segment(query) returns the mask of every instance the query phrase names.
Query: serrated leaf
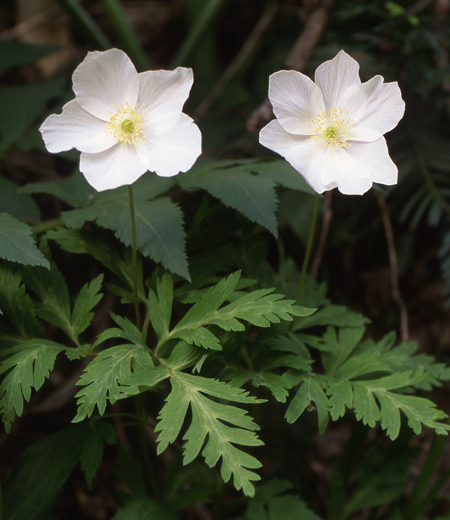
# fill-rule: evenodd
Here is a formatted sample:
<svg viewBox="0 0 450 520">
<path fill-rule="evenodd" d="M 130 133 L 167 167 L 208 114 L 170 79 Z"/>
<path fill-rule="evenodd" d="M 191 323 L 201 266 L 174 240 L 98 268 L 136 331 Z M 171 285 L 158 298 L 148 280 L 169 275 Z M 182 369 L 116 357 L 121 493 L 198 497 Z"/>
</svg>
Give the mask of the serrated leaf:
<svg viewBox="0 0 450 520">
<path fill-rule="evenodd" d="M 172 309 L 173 297 L 173 281 L 172 276 L 168 273 L 164 273 L 162 278 L 156 278 L 156 293 L 152 290 L 150 291 L 148 300 L 146 301 L 148 313 L 151 323 L 157 335 L 159 344 L 160 343 L 165 340 L 169 333 L 169 327 Z"/>
<path fill-rule="evenodd" d="M 84 472 L 88 489 L 92 491 L 92 481 L 96 474 L 100 463 L 102 461 L 105 443 L 106 444 L 112 445 L 116 443 L 116 435 L 114 427 L 110 424 L 106 422 L 98 420 L 91 420 L 89 423 L 89 435 L 83 445 L 80 457 L 81 469 Z"/>
<path fill-rule="evenodd" d="M 127 397 L 131 393 L 135 394 L 139 393 L 138 389 L 121 386 L 122 380 L 130 376 L 133 371 L 145 367 L 152 368 L 153 364 L 149 350 L 139 345 L 126 344 L 108 348 L 100 352 L 87 367 L 76 384 L 83 387 L 76 395 L 78 407 L 78 412 L 73 421 L 77 423 L 86 417 L 90 417 L 97 405 L 100 415 L 104 413 L 107 400 L 113 403 L 120 399 Z"/>
<path fill-rule="evenodd" d="M 35 309 L 32 300 L 25 291 L 25 287 L 21 282 L 21 278 L 18 273 L 14 273 L 6 267 L 0 267 L 0 304 L 6 315 L 17 331 L 23 339 L 30 339 L 42 336 L 42 332 L 36 317 Z"/>
<path fill-rule="evenodd" d="M 72 314 L 72 326 L 75 336 L 77 336 L 83 332 L 90 324 L 94 315 L 91 311 L 93 307 L 95 307 L 104 294 L 99 293 L 103 279 L 103 275 L 100 275 L 89 283 L 84 285 L 75 301 Z"/>
<path fill-rule="evenodd" d="M 175 441 L 181 429 L 189 406 L 192 412 L 192 421 L 183 439 L 186 440 L 184 456 L 184 464 L 191 462 L 201 450 L 206 462 L 210 467 L 215 466 L 222 457 L 221 475 L 226 483 L 233 474 L 236 489 L 242 489 L 247 496 L 254 496 L 254 490 L 251 480 L 259 480 L 259 476 L 251 470 L 262 466 L 256 459 L 238 449 L 233 445 L 255 446 L 263 444 L 253 432 L 259 428 L 245 410 L 234 406 L 213 401 L 203 394 L 225 400 L 242 403 L 257 403 L 262 401 L 250 396 L 243 390 L 217 380 L 194 376 L 182 372 L 174 371 L 171 377 L 172 391 L 166 399 L 166 403 L 160 413 L 155 432 L 161 432 L 158 438 L 158 453 L 162 452 L 171 443 Z M 234 427 L 227 426 L 224 421 Z"/>
<path fill-rule="evenodd" d="M 282 320 L 292 321 L 292 316 L 307 316 L 315 310 L 293 305 L 294 300 L 282 300 L 283 295 L 275 294 L 270 294 L 274 289 L 264 289 L 251 292 L 236 299 L 231 303 L 223 307 L 219 308 L 234 290 L 240 277 L 240 272 L 236 272 L 209 289 L 200 299 L 185 315 L 170 333 L 169 338 L 180 338 L 190 343 L 215 350 L 220 350 L 221 346 L 217 337 L 209 330 L 204 327 L 208 325 L 216 325 L 227 331 L 242 331 L 246 328 L 238 319 L 244 320 L 259 327 L 269 327 L 271 323 L 278 323 Z"/>
<path fill-rule="evenodd" d="M 132 344 L 138 346 L 146 351 L 147 346 L 141 333 L 137 327 L 128 319 L 114 313 L 110 310 L 110 314 L 113 319 L 120 328 L 113 328 L 107 329 L 99 335 L 93 346 L 96 347 L 108 339 L 113 338 L 119 338 L 122 340 L 127 340 Z"/>
<path fill-rule="evenodd" d="M 365 324 L 370 322 L 370 320 L 361 314 L 351 311 L 344 306 L 336 305 L 330 305 L 315 312 L 313 315 L 301 320 L 297 320 L 291 330 L 294 332 L 296 331 L 319 326 L 328 326 L 332 325 L 338 327 L 352 327 L 354 328 L 361 327 Z"/>
<path fill-rule="evenodd" d="M 177 520 L 178 517 L 176 516 L 162 504 L 151 498 L 144 499 L 140 499 L 129 501 L 111 520 Z"/>
<path fill-rule="evenodd" d="M 40 218 L 40 211 L 38 206 L 31 196 L 27 195 L 19 195 L 17 192 L 19 185 L 9 180 L 0 177 L 0 212 L 9 214 L 18 219 L 25 220 L 38 221 Z"/>
<path fill-rule="evenodd" d="M 10 520 L 47 520 L 57 498 L 70 474 L 79 461 L 83 444 L 87 436 L 88 429 L 86 425 L 71 426 L 71 427 L 45 437 L 26 449 L 21 455 L 17 463 L 5 483 L 3 493 L 3 518 Z"/>
<path fill-rule="evenodd" d="M 0 258 L 25 265 L 36 266 L 42 266 L 48 269 L 50 265 L 48 261 L 37 247 L 32 237 L 32 229 L 26 224 L 5 213 L 0 213 Z"/>
<path fill-rule="evenodd" d="M 0 410 L 6 431 L 10 430 L 11 423 L 15 418 L 16 414 L 20 416 L 23 410 L 23 400 L 29 401 L 32 389 L 39 390 L 52 369 L 57 355 L 67 348 L 48 340 L 33 339 L 24 342 L 19 345 L 8 350 L 8 357 L 0 364 L 0 374 L 8 372 L 0 385 Z"/>
<path fill-rule="evenodd" d="M 329 405 L 321 384 L 319 383 L 317 375 L 313 374 L 310 374 L 304 377 L 304 381 L 301 385 L 286 411 L 285 418 L 290 424 L 297 420 L 307 407 L 310 407 L 313 401 L 318 415 L 318 425 L 319 433 L 323 433 L 328 425 L 329 417 L 328 409 Z"/>
<path fill-rule="evenodd" d="M 43 82 L 35 82 L 28 84 L 10 86 L 0 88 L 0 105 L 2 108 L 2 116 L 0 119 L 0 132 L 2 136 L 0 147 L 1 154 L 7 150 L 21 137 L 24 132 L 38 117 L 50 99 L 60 96 L 64 90 L 66 79 L 62 76 L 52 80 Z"/>
<path fill-rule="evenodd" d="M 245 370 L 240 370 L 236 371 L 226 371 L 222 376 L 229 381 L 236 387 L 240 387 L 250 380 L 255 387 L 264 386 L 268 388 L 278 402 L 284 403 L 289 393 L 288 390 L 293 386 L 291 382 L 280 375 L 265 371 L 258 372 L 254 371 Z"/>
<path fill-rule="evenodd" d="M 340 328 L 337 330 L 333 327 L 328 327 L 326 332 L 323 337 L 323 341 L 324 345 L 321 348 L 322 353 L 321 357 L 323 365 L 327 374 L 331 374 L 335 373 L 351 354 L 359 343 L 364 335 L 365 329 L 364 327 L 351 327 Z"/>
<path fill-rule="evenodd" d="M 188 172 L 180 176 L 177 180 L 183 189 L 202 188 L 220 200 L 227 206 L 235 209 L 244 215 L 250 220 L 264 226 L 276 237 L 278 236 L 276 213 L 277 199 L 273 179 L 268 175 L 259 175 L 257 166 L 254 162 L 234 161 L 216 161 L 211 163 L 201 164 L 193 168 Z"/>
<path fill-rule="evenodd" d="M 137 248 L 143 254 L 150 257 L 157 262 L 161 262 L 165 268 L 189 280 L 189 275 L 185 250 L 185 234 L 183 228 L 183 216 L 179 207 L 166 198 L 162 198 L 151 201 L 136 200 L 134 205 L 135 211 Z M 119 199 L 88 207 L 62 213 L 62 220 L 69 227 L 76 229 L 82 227 L 86 221 L 96 221 L 98 225 L 105 227 L 114 231 L 118 239 L 128 246 L 132 243 L 131 225 L 129 200 Z"/>
</svg>

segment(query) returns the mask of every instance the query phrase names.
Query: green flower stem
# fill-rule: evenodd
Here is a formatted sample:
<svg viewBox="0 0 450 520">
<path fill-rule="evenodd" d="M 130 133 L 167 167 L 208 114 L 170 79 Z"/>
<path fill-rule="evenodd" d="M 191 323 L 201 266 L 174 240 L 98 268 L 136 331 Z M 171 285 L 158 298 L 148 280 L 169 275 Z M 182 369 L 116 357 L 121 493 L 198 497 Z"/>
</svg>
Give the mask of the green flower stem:
<svg viewBox="0 0 450 520">
<path fill-rule="evenodd" d="M 40 234 L 52 229 L 56 228 L 62 225 L 62 221 L 59 217 L 55 219 L 49 220 L 35 225 L 34 227 L 33 225 L 33 230 L 35 234 Z"/>
<path fill-rule="evenodd" d="M 315 196 L 313 209 L 310 228 L 309 236 L 305 256 L 303 262 L 301 274 L 295 302 L 295 305 L 299 303 L 303 287 L 305 277 L 307 269 L 312 248 L 313 241 L 316 221 L 318 205 L 319 198 L 319 194 L 316 193 Z"/>
<path fill-rule="evenodd" d="M 153 473 L 149 454 L 148 443 L 145 434 L 145 429 L 144 423 L 141 423 L 139 427 L 139 436 L 141 448 L 141 453 L 142 455 L 148 483 L 155 497 L 160 497 L 159 488 L 154 474 Z M 143 394 L 138 394 L 140 395 L 135 396 L 135 402 L 136 414 L 145 422 L 144 413 L 144 398 Z"/>
<path fill-rule="evenodd" d="M 131 220 L 132 242 L 132 258 L 133 280 L 133 294 L 135 313 L 136 321 L 136 325 L 139 330 L 141 329 L 141 319 L 139 306 L 139 302 L 137 280 L 137 255 L 136 232 L 134 201 L 132 185 L 129 185 L 129 194 L 130 212 Z"/>
<path fill-rule="evenodd" d="M 107 37 L 83 7 L 79 4 L 77 0 L 57 0 L 60 5 L 74 21 L 86 34 L 94 45 L 99 49 L 106 50 L 113 46 Z"/>
<path fill-rule="evenodd" d="M 101 0 L 104 9 L 109 21 L 121 44 L 137 67 L 141 71 L 149 69 L 149 61 L 146 55 L 143 51 L 139 41 L 136 37 L 135 32 L 128 22 L 119 0 Z"/>
<path fill-rule="evenodd" d="M 444 447 L 447 440 L 447 436 L 434 434 L 432 443 L 426 460 L 417 479 L 408 504 L 406 509 L 405 520 L 412 520 L 421 516 L 424 507 L 428 505 L 425 495 L 436 466 L 441 458 Z"/>
</svg>

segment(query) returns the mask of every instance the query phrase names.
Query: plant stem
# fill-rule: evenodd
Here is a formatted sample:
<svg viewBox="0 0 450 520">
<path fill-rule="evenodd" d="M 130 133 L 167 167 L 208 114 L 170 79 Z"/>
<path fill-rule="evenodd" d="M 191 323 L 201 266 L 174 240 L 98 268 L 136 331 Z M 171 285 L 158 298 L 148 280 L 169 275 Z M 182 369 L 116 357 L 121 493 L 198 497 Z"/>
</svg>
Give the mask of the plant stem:
<svg viewBox="0 0 450 520">
<path fill-rule="evenodd" d="M 32 227 L 35 234 L 40 234 L 47 231 L 48 230 L 53 229 L 57 227 L 62 226 L 62 221 L 59 217 L 54 219 L 39 223 Z"/>
<path fill-rule="evenodd" d="M 296 297 L 295 304 L 299 303 L 303 287 L 305 277 L 307 269 L 312 248 L 313 241 L 317 214 L 318 204 L 319 198 L 319 194 L 316 193 L 315 196 L 313 209 L 312 213 L 310 229 L 305 257 L 304 257 L 300 279 Z"/>
<path fill-rule="evenodd" d="M 113 46 L 101 29 L 91 17 L 85 9 L 79 4 L 77 0 L 57 0 L 60 5 L 82 29 L 88 36 L 93 44 L 99 49 L 106 50 Z"/>
<path fill-rule="evenodd" d="M 148 483 L 155 497 L 159 497 L 158 485 L 155 477 L 153 473 L 150 460 L 147 440 L 145 434 L 145 427 L 143 422 L 140 423 L 139 428 L 139 436 L 141 448 L 142 455 Z M 146 420 L 143 416 L 144 408 L 144 398 L 142 394 L 138 394 L 140 395 L 135 396 L 135 402 L 136 414 L 140 417 L 142 421 Z"/>
<path fill-rule="evenodd" d="M 129 185 L 129 194 L 130 212 L 131 220 L 132 242 L 132 258 L 133 280 L 133 294 L 135 313 L 136 321 L 136 325 L 139 330 L 141 329 L 141 318 L 140 314 L 138 293 L 137 278 L 137 255 L 136 232 L 134 201 L 132 185 Z"/>
<path fill-rule="evenodd" d="M 405 515 L 405 520 L 412 520 L 420 516 L 423 510 L 422 507 L 427 506 L 427 501 L 424 497 L 427 488 L 436 465 L 440 460 L 447 438 L 446 436 L 434 434 L 432 443 L 426 460 L 417 479 L 408 504 Z"/>
<path fill-rule="evenodd" d="M 100 0 L 111 25 L 117 36 L 121 44 L 137 67 L 139 70 L 147 70 L 149 67 L 149 61 L 142 49 L 138 39 L 136 37 L 135 32 L 128 22 L 122 7 L 118 0 Z"/>
</svg>

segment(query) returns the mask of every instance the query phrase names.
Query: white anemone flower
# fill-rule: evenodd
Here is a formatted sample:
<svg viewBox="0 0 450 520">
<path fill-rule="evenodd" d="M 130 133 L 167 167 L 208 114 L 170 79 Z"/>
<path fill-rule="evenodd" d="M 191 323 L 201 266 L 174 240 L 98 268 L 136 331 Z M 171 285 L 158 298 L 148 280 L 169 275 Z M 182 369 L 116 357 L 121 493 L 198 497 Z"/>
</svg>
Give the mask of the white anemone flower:
<svg viewBox="0 0 450 520">
<path fill-rule="evenodd" d="M 162 177 L 170 177 L 189 170 L 201 153 L 201 133 L 191 118 L 181 111 L 193 84 L 193 69 L 179 67 L 173 71 L 157 70 L 138 73 L 128 56 L 117 48 L 102 52 L 90 52 L 73 73 L 73 90 L 76 97 L 64 105 L 62 114 L 49 116 L 40 127 L 47 151 L 57 153 L 74 148 L 81 152 L 80 170 L 88 181 L 98 192 L 133 183 L 148 170 Z"/>
<path fill-rule="evenodd" d="M 359 75 L 359 63 L 341 50 L 335 58 L 320 65 L 315 72 L 315 84 L 311 79 L 297 71 L 280 71 L 270 76 L 269 85 L 269 96 L 276 118 L 260 131 L 260 143 L 281 155 L 302 175 L 310 186 L 318 193 L 337 187 L 344 194 L 362 194 L 369 190 L 373 182 L 388 185 L 397 184 L 398 169 L 389 156 L 386 142 L 383 135 L 395 127 L 404 114 L 405 105 L 397 82 L 384 84 L 384 78 L 378 75 L 362 84 Z"/>
</svg>

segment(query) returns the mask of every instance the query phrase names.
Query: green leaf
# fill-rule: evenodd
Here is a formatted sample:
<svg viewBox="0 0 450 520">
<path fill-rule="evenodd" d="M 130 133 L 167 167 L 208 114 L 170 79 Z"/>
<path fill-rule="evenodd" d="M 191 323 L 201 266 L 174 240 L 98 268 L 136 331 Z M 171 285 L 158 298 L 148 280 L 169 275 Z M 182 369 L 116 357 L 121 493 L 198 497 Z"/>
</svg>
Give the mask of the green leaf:
<svg viewBox="0 0 450 520">
<path fill-rule="evenodd" d="M 17 219 L 37 221 L 40 219 L 40 212 L 39 208 L 31 196 L 27 195 L 19 195 L 17 192 L 19 185 L 9 180 L 4 179 L 0 177 L 0 212 L 8 213 L 9 214 Z"/>
<path fill-rule="evenodd" d="M 204 189 L 220 200 L 227 206 L 236 209 L 250 220 L 264 226 L 276 237 L 278 236 L 276 213 L 277 199 L 273 179 L 267 175 L 258 175 L 258 165 L 253 162 L 237 161 L 216 161 L 197 165 L 187 173 L 178 176 L 177 180 L 183 189 L 190 189 L 199 188 Z"/>
<path fill-rule="evenodd" d="M 143 254 L 150 257 L 156 262 L 161 262 L 165 268 L 189 280 L 189 275 L 185 250 L 185 234 L 183 228 L 183 217 L 180 208 L 167 198 L 150 201 L 135 200 L 136 236 L 138 250 Z M 127 246 L 131 246 L 132 239 L 129 200 L 119 199 L 88 207 L 62 213 L 62 220 L 69 228 L 81 228 L 86 221 L 96 221 L 98 225 L 113 230 L 118 238 Z"/>
<path fill-rule="evenodd" d="M 22 269 L 21 272 L 25 282 L 42 301 L 35 304 L 36 311 L 38 316 L 57 326 L 65 332 L 71 340 L 77 343 L 77 337 L 73 329 L 72 325 L 69 294 L 67 285 L 56 264 L 52 263 L 50 270 L 31 268 Z"/>
<path fill-rule="evenodd" d="M 169 333 L 169 328 L 172 309 L 173 297 L 173 281 L 172 276 L 168 273 L 165 272 L 161 280 L 158 276 L 156 279 L 156 293 L 152 290 L 150 291 L 148 300 L 146 301 L 149 318 L 152 325 L 157 335 L 159 344 L 160 343 L 165 340 Z"/>
<path fill-rule="evenodd" d="M 176 516 L 162 504 L 151 498 L 144 499 L 139 499 L 128 502 L 111 520 L 177 520 L 178 517 Z"/>
<path fill-rule="evenodd" d="M 321 357 L 326 374 L 334 374 L 348 358 L 362 339 L 365 331 L 364 327 L 339 328 L 338 333 L 334 327 L 328 327 L 323 339 L 324 344 L 321 348 L 322 353 Z"/>
<path fill-rule="evenodd" d="M 100 463 L 103 458 L 104 447 L 105 443 L 111 445 L 116 444 L 116 435 L 114 427 L 110 424 L 104 421 L 94 419 L 89 422 L 89 435 L 84 444 L 82 449 L 80 458 L 81 462 L 81 470 L 84 472 L 87 484 L 89 490 L 92 490 L 92 481 L 96 474 Z"/>
<path fill-rule="evenodd" d="M 214 467 L 222 456 L 221 476 L 226 483 L 233 474 L 236 489 L 242 489 L 247 496 L 254 496 L 254 490 L 251 480 L 259 480 L 259 476 L 251 470 L 262 466 L 255 458 L 238 449 L 233 445 L 255 446 L 263 444 L 253 432 L 259 428 L 245 410 L 226 404 L 219 403 L 208 398 L 204 394 L 225 400 L 242 403 L 259 403 L 263 401 L 250 396 L 243 390 L 217 380 L 194 376 L 182 372 L 174 371 L 171 377 L 172 391 L 166 399 L 166 403 L 160 413 L 155 432 L 161 432 L 158 438 L 158 454 L 165 450 L 169 444 L 175 441 L 183 425 L 188 408 L 191 407 L 192 421 L 183 439 L 186 440 L 184 456 L 184 464 L 191 462 L 201 452 L 210 467 Z M 233 425 L 228 427 L 224 422 Z"/>
<path fill-rule="evenodd" d="M 3 138 L 0 147 L 0 155 L 7 150 L 21 137 L 24 132 L 40 115 L 48 102 L 51 98 L 59 97 L 63 93 L 66 81 L 65 77 L 60 77 L 49 81 L 12 86 L 0 88 L 0 105 L 2 109 L 0 117 L 0 132 Z"/>
<path fill-rule="evenodd" d="M 278 402 L 284 403 L 289 393 L 288 390 L 293 386 L 291 382 L 285 379 L 283 376 L 266 371 L 259 372 L 241 369 L 233 371 L 228 370 L 222 374 L 222 377 L 229 381 L 233 386 L 240 387 L 250 380 L 255 387 L 264 386 L 268 388 Z"/>
<path fill-rule="evenodd" d="M 282 300 L 283 295 L 275 294 L 270 294 L 274 289 L 265 289 L 254 291 L 238 298 L 231 303 L 219 309 L 234 290 L 239 280 L 240 272 L 236 272 L 209 289 L 200 299 L 185 315 L 171 332 L 168 337 L 177 337 L 195 345 L 220 351 L 221 346 L 217 337 L 209 330 L 204 327 L 210 325 L 216 325 L 227 331 L 244 331 L 245 327 L 238 319 L 244 320 L 259 327 L 269 327 L 271 323 L 278 323 L 282 320 L 292 321 L 292 316 L 307 316 L 315 310 L 293 305 L 294 300 Z"/>
<path fill-rule="evenodd" d="M 82 448 L 87 436 L 88 430 L 87 425 L 77 425 L 52 434 L 37 442 L 23 452 L 4 486 L 3 519 L 8 520 L 48 520 L 51 509 L 70 474 L 79 461 Z"/>
<path fill-rule="evenodd" d="M 0 385 L 0 410 L 6 431 L 10 430 L 11 423 L 15 418 L 16 414 L 20 416 L 23 410 L 23 400 L 29 401 L 32 388 L 39 390 L 53 368 L 55 360 L 58 354 L 67 348 L 48 340 L 33 339 L 24 342 L 18 346 L 8 349 L 8 358 L 0 364 L 0 374 L 8 372 Z"/>
<path fill-rule="evenodd" d="M 24 223 L 5 213 L 0 213 L 0 257 L 10 261 L 25 265 L 38 266 L 43 266 L 49 269 L 49 263 L 42 253 L 37 247 L 32 237 L 32 229 Z"/>
<path fill-rule="evenodd" d="M 25 291 L 25 285 L 21 284 L 21 278 L 18 273 L 14 273 L 6 267 L 0 267 L 0 304 L 4 312 L 21 337 L 24 339 L 30 339 L 42 336 L 42 332 L 39 324 L 36 318 L 35 308 L 31 299 Z"/>
<path fill-rule="evenodd" d="M 86 417 L 90 417 L 97 405 L 100 415 L 104 414 L 107 398 L 112 404 L 120 399 L 139 393 L 139 389 L 121 386 L 122 381 L 131 375 L 133 371 L 144 367 L 150 370 L 153 366 L 149 350 L 141 345 L 125 344 L 106 349 L 100 352 L 87 367 L 79 380 L 76 384 L 83 387 L 76 395 L 78 407 L 78 412 L 73 422 L 79 422 Z"/>
<path fill-rule="evenodd" d="M 249 505 L 243 520 L 260 520 L 264 519 L 271 520 L 320 520 L 318 516 L 309 509 L 299 497 L 291 494 L 287 495 L 281 495 L 292 487 L 290 482 L 277 479 L 273 479 L 259 486 L 259 487 L 253 500 L 249 502 Z"/>
<path fill-rule="evenodd" d="M 13 40 L 0 40 L 0 70 L 5 70 L 20 65 L 31 64 L 48 55 L 60 49 L 60 47 L 45 45 L 34 45 Z"/>
<path fill-rule="evenodd" d="M 83 286 L 74 304 L 72 315 L 72 328 L 76 337 L 83 332 L 90 324 L 93 318 L 94 313 L 90 311 L 94 308 L 103 296 L 99 291 L 100 291 L 103 279 L 103 275 L 100 275 L 89 283 Z"/>
<path fill-rule="evenodd" d="M 319 378 L 316 374 L 310 374 L 304 377 L 304 381 L 297 392 L 286 411 L 285 418 L 289 423 L 293 423 L 297 420 L 307 407 L 311 407 L 311 403 L 314 402 L 315 408 L 317 409 L 318 419 L 318 425 L 319 433 L 323 433 L 328 425 L 329 418 L 328 407 L 328 400 L 324 393 L 323 388 Z"/>
<path fill-rule="evenodd" d="M 318 326 L 329 326 L 331 325 L 339 327 L 352 327 L 354 328 L 361 327 L 365 324 L 370 322 L 369 319 L 358 313 L 348 310 L 346 307 L 338 305 L 330 305 L 319 310 L 307 318 L 301 320 L 297 320 L 292 328 L 292 332 Z"/>
</svg>

